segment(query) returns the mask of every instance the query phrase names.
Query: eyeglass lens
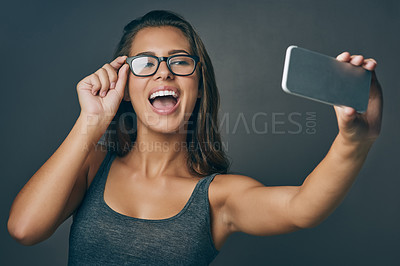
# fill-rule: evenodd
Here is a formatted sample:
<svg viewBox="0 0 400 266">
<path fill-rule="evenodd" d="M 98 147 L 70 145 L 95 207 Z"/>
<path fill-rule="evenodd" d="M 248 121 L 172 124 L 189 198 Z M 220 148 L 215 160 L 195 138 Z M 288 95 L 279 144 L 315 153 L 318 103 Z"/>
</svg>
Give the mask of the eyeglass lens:
<svg viewBox="0 0 400 266">
<path fill-rule="evenodd" d="M 153 57 L 146 56 L 135 58 L 132 62 L 132 68 L 135 74 L 140 76 L 151 75 L 155 73 L 157 69 L 159 63 L 157 59 Z M 173 74 L 180 75 L 187 75 L 191 74 L 194 70 L 195 66 L 195 62 L 193 58 L 186 56 L 177 56 L 169 59 L 168 64 Z"/>
</svg>

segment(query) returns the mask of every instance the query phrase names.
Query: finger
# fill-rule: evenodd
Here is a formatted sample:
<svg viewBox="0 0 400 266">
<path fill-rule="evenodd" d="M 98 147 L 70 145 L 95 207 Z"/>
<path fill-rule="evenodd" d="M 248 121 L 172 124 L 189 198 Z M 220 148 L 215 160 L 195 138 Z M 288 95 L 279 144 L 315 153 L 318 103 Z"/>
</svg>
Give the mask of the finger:
<svg viewBox="0 0 400 266">
<path fill-rule="evenodd" d="M 92 87 L 91 90 L 92 94 L 95 95 L 96 95 L 97 91 L 101 89 L 101 82 L 98 76 L 96 75 L 98 74 L 92 74 L 89 79 Z"/>
<path fill-rule="evenodd" d="M 378 100 L 377 102 L 381 104 L 377 106 L 379 106 L 383 104 L 382 89 L 382 88 L 376 76 L 376 75 L 375 71 L 372 71 L 371 88 L 370 95 L 370 99 L 374 99 L 377 98 Z M 371 100 L 369 103 L 370 106 L 371 102 Z"/>
<path fill-rule="evenodd" d="M 350 53 L 348 52 L 344 52 L 340 54 L 335 58 L 340 61 L 347 62 L 350 60 Z"/>
<path fill-rule="evenodd" d="M 110 89 L 114 89 L 117 81 L 118 77 L 116 70 L 109 64 L 105 64 L 103 67 L 107 72 L 110 84 L 109 90 Z"/>
<path fill-rule="evenodd" d="M 351 107 L 343 106 L 344 114 L 349 118 L 351 118 L 357 114 L 355 113 L 357 113 L 355 109 Z"/>
<path fill-rule="evenodd" d="M 379 87 L 380 89 L 380 85 L 376 75 L 375 71 L 372 71 L 372 80 L 371 80 L 374 84 L 375 85 Z"/>
<path fill-rule="evenodd" d="M 126 64 L 124 64 L 119 70 L 118 74 L 118 78 L 115 89 L 118 93 L 121 98 L 121 100 L 124 96 L 124 89 L 125 91 L 128 75 L 129 66 Z"/>
<path fill-rule="evenodd" d="M 120 69 L 123 64 L 125 64 L 125 63 L 127 56 L 120 56 L 118 57 L 111 62 L 110 64 L 117 72 Z"/>
<path fill-rule="evenodd" d="M 99 96 L 104 97 L 110 86 L 110 83 L 107 71 L 103 68 L 100 68 L 96 73 L 100 80 L 101 84 L 101 88 L 99 92 Z"/>
<path fill-rule="evenodd" d="M 357 66 L 361 66 L 362 65 L 364 61 L 364 57 L 361 55 L 353 55 L 352 57 L 351 55 L 350 63 Z"/>
<path fill-rule="evenodd" d="M 374 59 L 370 58 L 369 59 L 365 59 L 362 66 L 366 69 L 370 71 L 376 70 L 375 69 L 377 65 L 377 63 Z"/>
<path fill-rule="evenodd" d="M 382 111 L 384 103 L 383 102 L 383 98 L 381 85 L 377 79 L 375 71 L 373 71 L 372 74 L 371 92 L 370 99 L 368 104 L 367 115 L 370 117 L 371 121 L 381 121 L 378 123 L 381 123 L 382 117 Z"/>
<path fill-rule="evenodd" d="M 345 106 L 334 106 L 336 112 L 338 117 L 339 118 L 346 123 L 348 123 L 355 119 L 355 118 L 357 114 L 356 110 L 354 108 Z"/>
</svg>

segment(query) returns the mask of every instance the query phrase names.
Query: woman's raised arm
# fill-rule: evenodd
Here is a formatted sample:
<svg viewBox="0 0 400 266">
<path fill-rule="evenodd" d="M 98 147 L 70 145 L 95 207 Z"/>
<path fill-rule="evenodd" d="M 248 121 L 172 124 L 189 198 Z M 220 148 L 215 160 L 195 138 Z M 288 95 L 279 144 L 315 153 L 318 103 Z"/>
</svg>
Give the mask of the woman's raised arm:
<svg viewBox="0 0 400 266">
<path fill-rule="evenodd" d="M 316 226 L 332 213 L 346 195 L 357 176 L 367 156 L 369 149 L 379 134 L 381 126 L 383 102 L 382 97 L 382 91 L 374 71 L 377 63 L 372 59 L 364 59 L 361 55 L 353 56 L 346 52 L 338 56 L 338 60 L 350 63 L 372 71 L 372 78 L 368 110 L 363 114 L 356 113 L 355 109 L 348 107 L 335 107 L 339 128 L 339 133 L 327 155 L 306 179 L 301 186 L 285 187 L 266 187 L 254 180 L 244 176 L 232 176 L 226 179 L 225 189 L 230 192 L 225 196 L 224 205 L 221 209 L 228 232 L 240 231 L 257 235 L 265 235 L 287 233 L 298 229 Z"/>
<path fill-rule="evenodd" d="M 105 65 L 93 74 L 83 79 L 77 86 L 77 90 L 81 107 L 81 113 L 71 131 L 57 150 L 29 180 L 18 194 L 11 207 L 7 226 L 11 236 L 23 245 L 33 245 L 50 237 L 62 222 L 70 216 L 83 199 L 87 186 L 87 175 L 93 160 L 95 147 L 97 142 L 106 130 L 116 112 L 123 97 L 129 68 L 124 62 L 127 57 L 118 57 L 113 62 Z"/>
</svg>

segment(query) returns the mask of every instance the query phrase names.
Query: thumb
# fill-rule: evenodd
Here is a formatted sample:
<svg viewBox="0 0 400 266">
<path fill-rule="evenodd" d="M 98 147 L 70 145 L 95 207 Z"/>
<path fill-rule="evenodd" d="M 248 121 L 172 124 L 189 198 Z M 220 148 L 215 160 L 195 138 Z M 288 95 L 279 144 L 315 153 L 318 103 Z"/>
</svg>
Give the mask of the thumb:
<svg viewBox="0 0 400 266">
<path fill-rule="evenodd" d="M 348 123 L 352 121 L 356 118 L 357 113 L 355 109 L 350 107 L 344 106 L 335 106 L 335 109 L 338 120 L 340 120 L 344 122 L 344 123 Z"/>
<path fill-rule="evenodd" d="M 129 66 L 126 64 L 125 64 L 119 69 L 118 74 L 118 79 L 116 84 L 115 89 L 122 100 L 124 96 L 124 93 L 127 81 Z"/>
</svg>

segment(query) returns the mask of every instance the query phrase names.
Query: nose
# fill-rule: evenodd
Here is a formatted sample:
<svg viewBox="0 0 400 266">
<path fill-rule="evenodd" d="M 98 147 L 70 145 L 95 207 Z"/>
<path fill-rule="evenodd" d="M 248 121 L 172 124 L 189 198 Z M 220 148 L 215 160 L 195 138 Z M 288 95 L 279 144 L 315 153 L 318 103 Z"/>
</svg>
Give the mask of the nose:
<svg viewBox="0 0 400 266">
<path fill-rule="evenodd" d="M 157 71 L 154 75 L 154 79 L 156 80 L 158 79 L 165 80 L 169 78 L 169 79 L 173 79 L 174 75 L 172 74 L 168 68 L 167 64 L 165 60 L 163 60 L 162 62 L 161 60 L 159 67 Z"/>
</svg>

